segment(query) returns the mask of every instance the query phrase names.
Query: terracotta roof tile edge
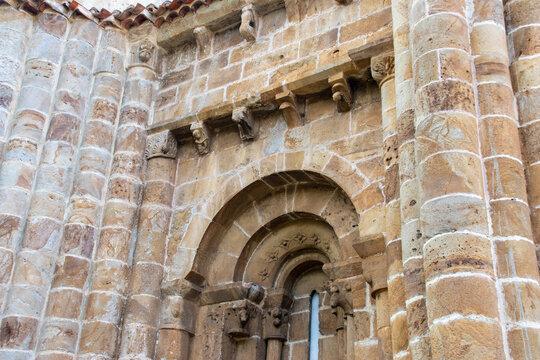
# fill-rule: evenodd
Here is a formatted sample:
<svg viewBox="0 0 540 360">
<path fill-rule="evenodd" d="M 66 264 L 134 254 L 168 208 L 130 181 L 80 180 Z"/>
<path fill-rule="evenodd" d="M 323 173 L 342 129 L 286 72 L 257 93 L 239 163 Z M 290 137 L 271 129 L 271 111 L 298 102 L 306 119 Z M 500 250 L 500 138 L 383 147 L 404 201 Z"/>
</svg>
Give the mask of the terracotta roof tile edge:
<svg viewBox="0 0 540 360">
<path fill-rule="evenodd" d="M 170 22 L 177 17 L 183 17 L 191 12 L 195 12 L 202 6 L 208 6 L 215 0 L 179 0 L 165 1 L 159 6 L 152 4 L 145 6 L 138 3 L 128 7 L 122 11 L 117 10 L 111 11 L 105 8 L 97 9 L 95 7 L 88 9 L 74 0 L 0 0 L 0 5 L 4 3 L 18 9 L 34 15 L 49 9 L 61 14 L 68 18 L 76 16 L 82 16 L 104 27 L 109 26 L 126 29 L 136 26 L 148 21 L 158 28 L 166 22 Z"/>
</svg>

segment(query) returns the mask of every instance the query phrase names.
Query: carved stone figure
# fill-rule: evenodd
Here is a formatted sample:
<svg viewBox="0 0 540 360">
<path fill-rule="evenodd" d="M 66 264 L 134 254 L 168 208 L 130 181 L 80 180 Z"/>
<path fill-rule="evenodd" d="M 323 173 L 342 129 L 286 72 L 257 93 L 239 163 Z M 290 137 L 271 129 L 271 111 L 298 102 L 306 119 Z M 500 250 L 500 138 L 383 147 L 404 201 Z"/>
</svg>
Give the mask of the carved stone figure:
<svg viewBox="0 0 540 360">
<path fill-rule="evenodd" d="M 190 128 L 196 148 L 200 155 L 208 154 L 209 149 L 209 140 L 207 132 L 204 125 L 200 123 L 193 123 Z"/>
<path fill-rule="evenodd" d="M 146 63 L 151 59 L 152 54 L 153 46 L 150 42 L 144 42 L 139 46 L 138 51 L 138 57 L 141 62 Z"/>
<path fill-rule="evenodd" d="M 255 41 L 256 37 L 256 19 L 255 10 L 253 5 L 248 5 L 242 9 L 241 21 L 240 30 L 239 30 L 244 39 L 249 42 L 251 41 Z"/>
<path fill-rule="evenodd" d="M 232 120 L 237 124 L 241 140 L 245 141 L 249 140 L 253 140 L 256 136 L 256 124 L 251 110 L 246 107 L 235 108 L 232 114 Z"/>
</svg>

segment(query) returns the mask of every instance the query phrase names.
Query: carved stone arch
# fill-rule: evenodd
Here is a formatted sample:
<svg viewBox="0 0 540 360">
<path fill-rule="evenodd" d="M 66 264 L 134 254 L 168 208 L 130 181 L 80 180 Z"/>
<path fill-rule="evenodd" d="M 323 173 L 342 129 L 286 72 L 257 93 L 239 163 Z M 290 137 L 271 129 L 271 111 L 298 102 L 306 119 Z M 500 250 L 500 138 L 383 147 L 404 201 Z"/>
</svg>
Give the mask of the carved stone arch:
<svg viewBox="0 0 540 360">
<path fill-rule="evenodd" d="M 203 279 L 213 285 L 239 279 L 234 273 L 238 262 L 245 261 L 245 248 L 253 247 L 257 240 L 267 235 L 276 224 L 292 222 L 309 217 L 327 225 L 335 234 L 339 247 L 340 257 L 346 258 L 357 256 L 351 245 L 358 238 L 358 215 L 350 199 L 341 188 L 330 179 L 317 173 L 297 171 L 273 174 L 249 185 L 233 197 L 208 224 L 197 246 L 191 274 L 199 279 Z M 189 231 L 201 231 L 200 226 L 193 226 L 187 233 L 185 237 L 192 239 L 198 234 L 190 234 Z M 214 270 L 212 264 L 225 264 L 224 269 Z"/>
<path fill-rule="evenodd" d="M 342 190 L 352 201 L 369 183 L 366 176 L 360 172 L 352 162 L 337 154 L 329 151 L 314 150 L 289 153 L 278 153 L 249 164 L 241 171 L 242 175 L 236 174 L 225 180 L 222 185 L 206 203 L 203 210 L 208 219 L 216 217 L 225 206 L 232 201 L 236 201 L 235 197 L 241 194 L 250 196 L 261 191 L 272 191 L 275 186 L 300 182 L 323 183 L 329 183 Z M 357 214 L 366 209 L 356 208 Z M 268 163 L 276 165 L 268 167 Z"/>
</svg>

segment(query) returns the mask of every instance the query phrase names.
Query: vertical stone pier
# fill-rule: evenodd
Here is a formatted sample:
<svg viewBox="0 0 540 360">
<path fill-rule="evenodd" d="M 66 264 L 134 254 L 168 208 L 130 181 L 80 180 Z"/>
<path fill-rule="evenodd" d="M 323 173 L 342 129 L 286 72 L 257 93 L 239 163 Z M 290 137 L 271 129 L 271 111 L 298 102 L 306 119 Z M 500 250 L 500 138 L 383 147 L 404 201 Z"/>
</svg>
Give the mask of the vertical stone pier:
<svg viewBox="0 0 540 360">
<path fill-rule="evenodd" d="M 494 251 L 490 236 L 490 221 L 487 206 L 484 171 L 481 157 L 477 109 L 466 6 L 462 1 L 414 0 L 410 12 L 411 42 L 415 96 L 416 157 L 419 192 L 421 230 L 426 282 L 426 295 L 432 354 L 434 359 L 458 359 L 467 358 L 500 359 L 505 357 L 499 300 L 494 269 Z"/>
<path fill-rule="evenodd" d="M 169 229 L 176 171 L 177 141 L 170 131 L 167 131 L 150 136 L 147 141 L 145 155 L 148 160 L 144 178 L 145 185 L 138 222 L 139 226 L 125 311 L 120 349 L 120 359 L 143 359 L 154 358 L 159 320 L 161 296 L 161 280 L 164 273 L 163 269 L 165 257 L 166 240 Z"/>
<path fill-rule="evenodd" d="M 82 359 L 94 359 L 98 354 L 105 359 L 113 359 L 116 353 L 124 304 L 129 281 L 131 239 L 135 230 L 141 191 L 146 137 L 146 130 L 151 114 L 153 82 L 155 78 L 154 68 L 157 56 L 157 48 L 150 43 L 143 41 L 130 46 L 129 62 L 116 136 L 108 188 L 105 202 L 98 246 L 91 281 L 77 356 Z"/>
</svg>

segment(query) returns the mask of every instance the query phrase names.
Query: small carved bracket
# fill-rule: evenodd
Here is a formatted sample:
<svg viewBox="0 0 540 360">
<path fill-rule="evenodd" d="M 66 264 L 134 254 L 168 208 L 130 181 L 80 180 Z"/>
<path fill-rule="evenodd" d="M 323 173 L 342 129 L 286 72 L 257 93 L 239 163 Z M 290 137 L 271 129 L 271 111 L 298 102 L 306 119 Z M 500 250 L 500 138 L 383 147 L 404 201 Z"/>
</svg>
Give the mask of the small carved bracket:
<svg viewBox="0 0 540 360">
<path fill-rule="evenodd" d="M 147 66 L 151 68 L 155 67 L 157 63 L 158 54 L 157 47 L 151 42 L 147 40 L 143 40 L 143 41 L 133 44 L 131 50 L 130 66 Z"/>
<path fill-rule="evenodd" d="M 255 9 L 253 3 L 242 8 L 241 23 L 239 30 L 242 36 L 246 41 L 251 42 L 256 40 L 257 25 Z"/>
<path fill-rule="evenodd" d="M 289 128 L 293 128 L 302 125 L 302 122 L 300 112 L 299 112 L 295 94 L 291 91 L 285 91 L 276 95 L 276 100 L 279 105 L 279 109 L 282 110 L 288 126 Z"/>
<path fill-rule="evenodd" d="M 236 341 L 240 341 L 250 337 L 250 331 L 248 323 L 250 320 L 258 317 L 257 312 L 254 305 L 247 301 L 247 299 L 233 304 L 229 307 L 224 309 L 225 310 L 224 314 L 225 316 L 224 323 L 227 334 Z"/>
<path fill-rule="evenodd" d="M 340 306 L 347 315 L 353 315 L 352 286 L 349 280 L 342 279 L 344 280 L 334 280 L 328 284 L 328 291 L 330 294 L 330 306 L 334 309 L 333 312 L 337 314 L 336 308 Z"/>
<path fill-rule="evenodd" d="M 194 28 L 193 33 L 197 46 L 200 59 L 207 57 L 210 53 L 211 49 L 212 31 L 205 26 L 201 26 Z"/>
<path fill-rule="evenodd" d="M 265 301 L 265 306 L 263 334 L 264 339 L 275 339 L 286 340 L 287 336 L 287 327 L 285 326 L 289 320 L 289 314 L 288 309 L 293 301 L 288 291 L 281 289 L 276 289 L 269 293 Z"/>
<path fill-rule="evenodd" d="M 191 124 L 190 128 L 196 148 L 200 155 L 206 155 L 209 151 L 209 140 L 208 133 L 205 126 L 202 123 L 196 122 Z"/>
<path fill-rule="evenodd" d="M 338 112 L 346 112 L 350 110 L 352 101 L 351 89 L 343 72 L 337 74 L 330 77 L 328 81 L 332 89 L 332 94 L 333 99 L 336 104 Z"/>
<path fill-rule="evenodd" d="M 167 130 L 153 135 L 150 135 L 147 140 L 145 152 L 145 158 L 150 159 L 156 157 L 176 158 L 177 152 L 177 141 L 171 131 Z"/>
<path fill-rule="evenodd" d="M 232 116 L 232 120 L 237 124 L 239 132 L 240 137 L 242 141 L 253 140 L 256 136 L 258 131 L 257 125 L 255 121 L 251 110 L 246 107 L 241 107 L 233 110 Z"/>
<path fill-rule="evenodd" d="M 371 58 L 371 71 L 373 79 L 381 86 L 388 80 L 394 77 L 394 53 L 386 53 L 386 54 L 375 56 Z"/>
</svg>

